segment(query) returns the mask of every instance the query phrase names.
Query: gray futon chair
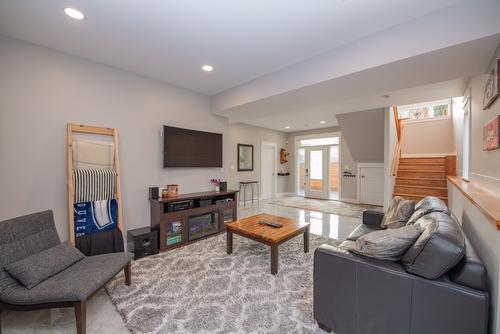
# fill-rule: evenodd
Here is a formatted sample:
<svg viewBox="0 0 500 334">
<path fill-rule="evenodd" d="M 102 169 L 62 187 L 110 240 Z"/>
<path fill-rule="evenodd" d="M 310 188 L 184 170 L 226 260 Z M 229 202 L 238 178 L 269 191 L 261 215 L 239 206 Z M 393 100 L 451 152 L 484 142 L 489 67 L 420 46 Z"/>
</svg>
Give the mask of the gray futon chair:
<svg viewBox="0 0 500 334">
<path fill-rule="evenodd" d="M 127 285 L 131 285 L 131 265 L 132 253 L 115 253 L 86 257 L 75 249 L 61 243 L 55 227 L 52 211 L 48 210 L 0 222 L 0 334 L 1 332 L 1 311 L 5 309 L 19 311 L 25 311 L 50 308 L 75 307 L 77 333 L 82 334 L 86 333 L 86 301 L 123 269 L 125 273 L 125 280 Z M 12 276 L 6 269 L 19 263 L 24 264 L 20 271 L 20 275 L 26 274 L 27 269 L 35 267 L 29 265 L 30 258 L 37 259 L 37 255 L 45 255 L 46 260 L 40 271 L 49 271 L 71 256 L 76 257 L 75 262 L 59 272 L 43 280 L 40 273 L 31 273 L 31 278 L 40 279 L 33 286 L 29 285 L 30 289 Z M 46 254 L 53 254 L 55 249 L 63 248 L 64 252 L 48 258 Z"/>
</svg>

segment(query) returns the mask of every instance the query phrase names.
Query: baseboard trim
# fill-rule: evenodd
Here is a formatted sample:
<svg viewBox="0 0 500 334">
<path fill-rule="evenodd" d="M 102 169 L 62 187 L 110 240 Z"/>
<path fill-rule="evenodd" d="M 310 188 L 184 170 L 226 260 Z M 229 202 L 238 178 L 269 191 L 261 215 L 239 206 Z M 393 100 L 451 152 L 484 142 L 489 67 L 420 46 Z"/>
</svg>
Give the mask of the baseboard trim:
<svg viewBox="0 0 500 334">
<path fill-rule="evenodd" d="M 276 194 L 276 198 L 286 197 L 295 196 L 296 196 L 296 194 L 291 192 L 281 192 Z"/>
<path fill-rule="evenodd" d="M 343 202 L 354 204 L 359 204 L 359 201 L 356 199 L 345 198 L 341 198 L 340 201 Z"/>
</svg>

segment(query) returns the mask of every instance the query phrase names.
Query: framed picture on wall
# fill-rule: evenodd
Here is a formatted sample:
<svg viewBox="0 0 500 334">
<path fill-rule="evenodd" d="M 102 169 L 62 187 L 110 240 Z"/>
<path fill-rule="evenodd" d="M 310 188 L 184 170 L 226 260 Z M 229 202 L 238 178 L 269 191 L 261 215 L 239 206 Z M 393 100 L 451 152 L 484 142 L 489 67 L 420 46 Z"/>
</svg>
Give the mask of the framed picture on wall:
<svg viewBox="0 0 500 334">
<path fill-rule="evenodd" d="M 254 147 L 253 145 L 243 144 L 239 144 L 237 145 L 238 149 L 238 153 L 237 151 L 238 159 L 238 171 L 253 171 L 254 169 L 254 165 L 253 161 L 254 157 Z"/>
<path fill-rule="evenodd" d="M 487 109 L 493 104 L 500 94 L 500 59 L 498 59 L 495 65 L 488 74 L 488 78 L 484 90 L 483 106 L 483 110 Z"/>
<path fill-rule="evenodd" d="M 499 134 L 500 130 L 500 115 L 497 115 L 494 119 L 484 126 L 483 131 L 483 150 L 486 151 L 497 150 L 500 146 L 500 138 Z"/>
</svg>

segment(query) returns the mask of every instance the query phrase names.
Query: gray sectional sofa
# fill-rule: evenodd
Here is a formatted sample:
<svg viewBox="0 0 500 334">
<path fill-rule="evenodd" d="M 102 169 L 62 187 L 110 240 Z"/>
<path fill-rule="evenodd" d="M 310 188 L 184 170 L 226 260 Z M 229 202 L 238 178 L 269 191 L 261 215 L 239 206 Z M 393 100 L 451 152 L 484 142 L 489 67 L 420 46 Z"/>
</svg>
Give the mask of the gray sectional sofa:
<svg viewBox="0 0 500 334">
<path fill-rule="evenodd" d="M 407 333 L 418 334 L 486 334 L 488 329 L 489 296 L 485 267 L 455 219 L 442 210 L 433 211 L 432 206 L 441 206 L 445 204 L 432 198 L 430 210 L 421 213 L 415 224 L 420 224 L 423 231 L 418 240 L 410 247 L 401 261 L 385 261 L 354 254 L 339 247 L 324 245 L 316 249 L 314 261 L 314 318 L 322 329 L 344 334 L 403 334 Z M 363 222 L 353 233 L 359 236 L 380 229 L 383 213 L 372 211 L 364 211 Z"/>
</svg>

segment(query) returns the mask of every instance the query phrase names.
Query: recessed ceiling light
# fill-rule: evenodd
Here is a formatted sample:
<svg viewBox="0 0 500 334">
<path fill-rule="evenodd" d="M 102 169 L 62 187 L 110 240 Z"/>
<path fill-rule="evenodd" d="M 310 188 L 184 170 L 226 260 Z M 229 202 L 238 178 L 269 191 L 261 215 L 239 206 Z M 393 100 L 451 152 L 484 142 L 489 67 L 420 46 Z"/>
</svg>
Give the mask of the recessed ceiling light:
<svg viewBox="0 0 500 334">
<path fill-rule="evenodd" d="M 70 17 L 77 20 L 83 20 L 85 17 L 83 13 L 76 9 L 68 7 L 66 7 L 65 9 L 64 7 L 64 12 Z"/>
<path fill-rule="evenodd" d="M 204 71 L 209 72 L 213 71 L 213 67 L 210 65 L 203 65 L 202 68 Z"/>
<path fill-rule="evenodd" d="M 290 129 L 290 126 L 285 126 L 285 129 Z"/>
<path fill-rule="evenodd" d="M 325 124 L 327 122 L 324 121 L 320 121 L 320 124 Z"/>
</svg>

